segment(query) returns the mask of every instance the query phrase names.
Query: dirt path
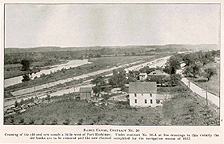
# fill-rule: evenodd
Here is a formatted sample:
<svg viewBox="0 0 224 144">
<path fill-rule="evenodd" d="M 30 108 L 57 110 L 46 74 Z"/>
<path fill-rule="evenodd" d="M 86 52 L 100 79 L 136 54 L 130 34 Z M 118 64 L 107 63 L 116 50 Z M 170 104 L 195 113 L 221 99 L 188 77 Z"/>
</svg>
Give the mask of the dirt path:
<svg viewBox="0 0 224 144">
<path fill-rule="evenodd" d="M 220 99 L 219 101 L 219 96 L 217 96 L 211 93 L 207 92 L 207 93 L 206 95 L 206 91 L 190 81 L 186 78 L 182 78 L 181 81 L 189 88 L 194 92 L 202 97 L 206 99 L 207 98 L 209 102 L 213 103 L 214 104 L 218 107 L 220 107 L 219 105 Z"/>
</svg>

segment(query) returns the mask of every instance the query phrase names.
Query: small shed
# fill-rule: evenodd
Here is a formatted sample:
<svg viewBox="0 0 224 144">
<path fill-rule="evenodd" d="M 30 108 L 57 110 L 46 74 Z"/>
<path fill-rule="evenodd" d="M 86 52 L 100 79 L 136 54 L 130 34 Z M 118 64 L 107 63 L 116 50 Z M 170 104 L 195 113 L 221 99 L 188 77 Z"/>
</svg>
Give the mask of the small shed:
<svg viewBox="0 0 224 144">
<path fill-rule="evenodd" d="M 92 87 L 81 87 L 80 90 L 80 100 L 87 100 L 91 99 L 92 95 L 93 97 L 93 92 Z"/>
<path fill-rule="evenodd" d="M 160 70 L 155 70 L 148 74 L 149 77 L 154 76 L 168 76 L 170 75 Z"/>
<path fill-rule="evenodd" d="M 139 76 L 139 80 L 143 81 L 147 79 L 147 73 L 140 73 Z"/>
</svg>

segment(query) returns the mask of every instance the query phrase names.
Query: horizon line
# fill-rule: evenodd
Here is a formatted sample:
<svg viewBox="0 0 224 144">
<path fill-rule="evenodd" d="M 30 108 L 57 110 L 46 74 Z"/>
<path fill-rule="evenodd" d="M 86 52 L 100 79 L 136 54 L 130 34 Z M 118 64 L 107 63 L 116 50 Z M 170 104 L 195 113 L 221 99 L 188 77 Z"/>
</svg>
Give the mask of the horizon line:
<svg viewBox="0 0 224 144">
<path fill-rule="evenodd" d="M 65 48 L 76 48 L 91 47 L 120 47 L 135 46 L 159 46 L 174 45 L 218 45 L 220 44 L 210 43 L 194 44 L 180 44 L 174 43 L 176 44 L 160 44 L 144 45 L 103 45 L 87 46 L 65 46 L 67 47 L 61 46 L 47 45 L 43 46 L 29 47 L 5 47 L 5 49 L 13 49 L 11 48 L 18 49 L 24 49 L 22 48 L 26 49 L 33 48 L 46 47 L 50 47 Z"/>
</svg>

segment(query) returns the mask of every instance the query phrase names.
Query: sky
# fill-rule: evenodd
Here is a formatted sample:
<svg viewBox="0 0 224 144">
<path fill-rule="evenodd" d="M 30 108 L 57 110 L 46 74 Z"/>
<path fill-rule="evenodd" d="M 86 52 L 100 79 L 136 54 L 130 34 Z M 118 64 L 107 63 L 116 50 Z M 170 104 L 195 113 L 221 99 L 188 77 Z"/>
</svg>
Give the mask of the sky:
<svg viewBox="0 0 224 144">
<path fill-rule="evenodd" d="M 220 4 L 59 4 L 55 5 L 51 4 L 5 4 L 5 48 L 26 48 L 44 46 L 76 47 L 89 46 L 115 46 L 138 45 L 153 45 L 176 44 L 218 44 L 220 40 L 219 38 L 220 20 Z"/>
</svg>

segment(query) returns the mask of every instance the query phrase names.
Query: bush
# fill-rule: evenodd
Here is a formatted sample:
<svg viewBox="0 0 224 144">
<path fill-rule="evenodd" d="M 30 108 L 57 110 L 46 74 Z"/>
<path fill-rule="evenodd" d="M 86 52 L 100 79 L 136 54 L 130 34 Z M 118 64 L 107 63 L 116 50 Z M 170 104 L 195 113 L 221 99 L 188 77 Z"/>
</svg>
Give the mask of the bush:
<svg viewBox="0 0 224 144">
<path fill-rule="evenodd" d="M 54 119 L 51 124 L 52 125 L 57 125 L 58 123 L 57 119 Z"/>
<path fill-rule="evenodd" d="M 24 122 L 24 118 L 21 118 L 19 122 L 21 124 L 25 123 Z"/>
<path fill-rule="evenodd" d="M 82 124 L 84 121 L 85 120 L 81 119 L 78 121 L 78 125 L 82 125 Z"/>
<path fill-rule="evenodd" d="M 70 120 L 68 119 L 66 119 L 64 123 L 63 121 L 63 125 L 69 125 L 70 124 Z"/>
</svg>

